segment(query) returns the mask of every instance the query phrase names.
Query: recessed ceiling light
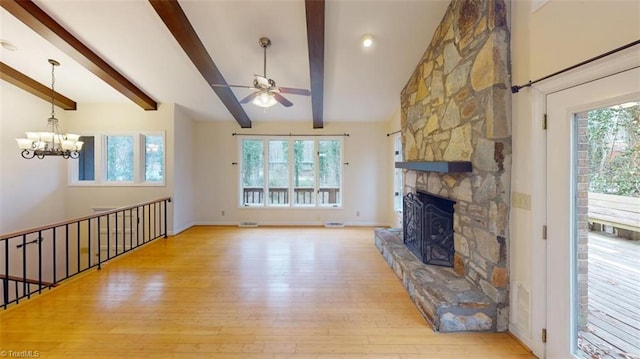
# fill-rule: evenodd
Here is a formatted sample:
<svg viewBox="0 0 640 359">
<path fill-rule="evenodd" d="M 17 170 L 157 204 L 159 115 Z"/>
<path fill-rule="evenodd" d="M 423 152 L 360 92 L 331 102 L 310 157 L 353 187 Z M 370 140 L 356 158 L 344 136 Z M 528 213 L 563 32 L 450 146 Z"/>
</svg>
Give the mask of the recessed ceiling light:
<svg viewBox="0 0 640 359">
<path fill-rule="evenodd" d="M 368 33 L 361 38 L 361 43 L 362 47 L 366 48 L 370 48 L 373 46 L 374 42 L 374 37 Z"/>
<path fill-rule="evenodd" d="M 7 40 L 1 39 L 0 41 L 0 45 L 5 49 L 9 51 L 16 51 L 17 49 L 17 47 Z"/>
</svg>

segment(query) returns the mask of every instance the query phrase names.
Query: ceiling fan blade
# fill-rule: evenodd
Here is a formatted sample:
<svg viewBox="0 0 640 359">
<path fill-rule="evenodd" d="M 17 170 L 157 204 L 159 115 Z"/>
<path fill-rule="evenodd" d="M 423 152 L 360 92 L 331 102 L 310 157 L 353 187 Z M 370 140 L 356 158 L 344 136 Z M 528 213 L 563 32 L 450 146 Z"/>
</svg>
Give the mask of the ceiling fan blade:
<svg viewBox="0 0 640 359">
<path fill-rule="evenodd" d="M 280 91 L 278 92 L 282 93 L 293 94 L 297 95 L 310 96 L 311 95 L 311 91 L 306 89 L 290 88 L 286 87 L 278 87 Z"/>
<path fill-rule="evenodd" d="M 209 84 L 213 87 L 228 87 L 245 88 L 254 89 L 254 87 L 253 86 L 241 85 L 236 85 L 226 84 L 228 85 L 220 84 Z"/>
<path fill-rule="evenodd" d="M 241 104 L 245 104 L 251 101 L 255 98 L 261 93 L 260 91 L 256 91 L 247 96 L 240 101 Z"/>
<path fill-rule="evenodd" d="M 288 100 L 278 93 L 276 92 L 271 92 L 271 93 L 277 101 L 281 104 L 286 107 L 290 107 L 293 106 L 293 103 Z"/>
</svg>

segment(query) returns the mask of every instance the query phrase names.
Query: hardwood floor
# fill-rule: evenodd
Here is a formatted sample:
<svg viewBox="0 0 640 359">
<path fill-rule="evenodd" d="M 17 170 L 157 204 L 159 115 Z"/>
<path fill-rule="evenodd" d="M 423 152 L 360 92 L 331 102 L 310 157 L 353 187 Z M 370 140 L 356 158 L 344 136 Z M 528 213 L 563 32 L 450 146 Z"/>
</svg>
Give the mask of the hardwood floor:
<svg viewBox="0 0 640 359">
<path fill-rule="evenodd" d="M 38 351 L 40 358 L 372 358 L 398 359 L 421 358 L 534 358 L 530 353 L 507 334 L 439 334 L 430 329 L 411 302 L 402 285 L 373 245 L 373 228 L 273 228 L 195 227 L 175 237 L 158 240 L 78 279 L 67 282 L 41 296 L 0 313 L 0 353 Z"/>
</svg>

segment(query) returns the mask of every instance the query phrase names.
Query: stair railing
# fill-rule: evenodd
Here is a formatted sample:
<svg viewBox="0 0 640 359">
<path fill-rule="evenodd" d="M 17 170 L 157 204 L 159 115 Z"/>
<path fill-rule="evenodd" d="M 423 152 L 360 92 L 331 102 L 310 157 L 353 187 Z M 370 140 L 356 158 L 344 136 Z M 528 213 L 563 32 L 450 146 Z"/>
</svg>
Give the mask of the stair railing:
<svg viewBox="0 0 640 359">
<path fill-rule="evenodd" d="M 17 304 L 25 298 L 29 299 L 32 295 L 41 293 L 43 289 L 52 288 L 62 281 L 95 267 L 101 269 L 102 264 L 113 258 L 119 256 L 161 237 L 167 238 L 167 208 L 171 198 L 168 197 L 131 206 L 104 211 L 88 216 L 12 233 L 0 236 L 0 285 L 2 289 L 2 301 L 0 305 L 4 310 L 11 304 Z"/>
</svg>

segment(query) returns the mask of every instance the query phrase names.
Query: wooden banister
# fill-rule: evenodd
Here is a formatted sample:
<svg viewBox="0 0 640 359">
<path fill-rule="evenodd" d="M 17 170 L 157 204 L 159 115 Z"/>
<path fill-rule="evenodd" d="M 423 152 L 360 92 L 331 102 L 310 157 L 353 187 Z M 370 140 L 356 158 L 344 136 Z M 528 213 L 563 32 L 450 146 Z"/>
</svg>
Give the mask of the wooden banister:
<svg viewBox="0 0 640 359">
<path fill-rule="evenodd" d="M 11 276 L 3 275 L 5 274 L 0 274 L 0 280 L 9 280 L 22 283 L 25 282 L 29 284 L 40 285 L 44 287 L 56 287 L 57 283 L 48 282 L 44 281 L 41 282 L 37 280 L 33 279 L 26 279 L 22 277 Z"/>
<path fill-rule="evenodd" d="M 17 237 L 42 231 L 57 227 L 60 227 L 65 225 L 87 220 L 112 214 L 126 210 L 132 209 L 148 205 L 165 201 L 171 202 L 171 197 L 166 197 L 160 199 L 124 207 L 118 208 L 112 210 L 101 212 L 96 214 L 55 223 L 39 227 L 21 231 L 11 233 L 3 235 L 0 235 L 0 240 Z"/>
</svg>

